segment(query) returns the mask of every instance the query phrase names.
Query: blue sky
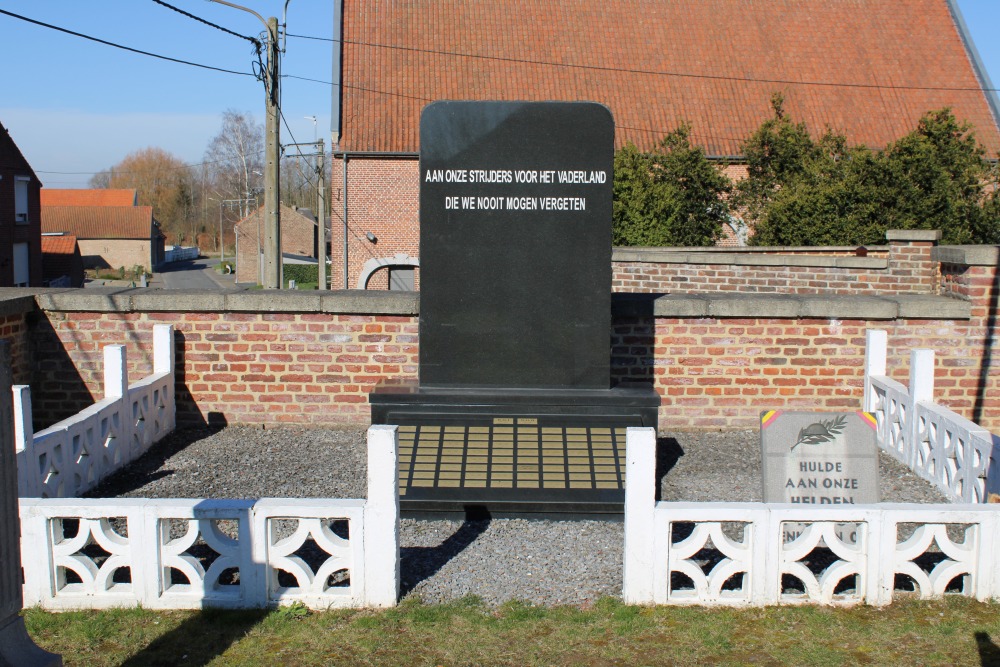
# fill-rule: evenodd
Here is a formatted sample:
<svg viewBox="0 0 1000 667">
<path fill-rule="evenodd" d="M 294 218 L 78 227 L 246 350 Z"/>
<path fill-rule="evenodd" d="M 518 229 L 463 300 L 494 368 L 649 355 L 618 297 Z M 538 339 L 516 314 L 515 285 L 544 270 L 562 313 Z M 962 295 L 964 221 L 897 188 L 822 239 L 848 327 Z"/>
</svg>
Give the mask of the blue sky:
<svg viewBox="0 0 1000 667">
<path fill-rule="evenodd" d="M 85 187 L 92 173 L 115 164 L 131 151 L 150 146 L 162 147 L 191 164 L 200 162 L 208 142 L 219 130 L 222 112 L 231 107 L 263 119 L 263 87 L 252 77 L 211 71 L 131 53 L 0 15 L 0 54 L 11 69 L 5 74 L 0 118 L 47 187 Z M 250 73 L 252 54 L 249 42 L 194 21 L 150 0 L 0 0 L 0 9 L 125 46 L 224 69 Z M 288 78 L 283 80 L 282 107 L 290 131 L 282 126 L 282 143 L 313 141 L 314 135 L 329 142 L 331 85 Z M 1000 82 L 1000 41 L 993 38 L 1000 23 L 1000 0 L 957 0 L 995 88 Z M 332 43 L 289 36 L 282 64 L 284 74 L 330 82 Z M 289 0 L 287 18 L 289 35 L 332 37 L 333 0 Z M 169 4 L 244 35 L 257 36 L 264 28 L 251 14 L 204 0 L 167 0 Z M 284 0 L 239 0 L 263 16 L 282 16 Z M 316 128 L 305 116 L 317 116 Z"/>
</svg>

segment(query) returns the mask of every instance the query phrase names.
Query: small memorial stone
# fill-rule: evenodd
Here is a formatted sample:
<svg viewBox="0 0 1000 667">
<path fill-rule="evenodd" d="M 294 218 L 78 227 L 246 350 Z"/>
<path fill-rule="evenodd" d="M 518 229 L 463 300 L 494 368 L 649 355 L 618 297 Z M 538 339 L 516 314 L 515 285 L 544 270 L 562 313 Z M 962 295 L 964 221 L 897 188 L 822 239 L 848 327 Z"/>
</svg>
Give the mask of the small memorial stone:
<svg viewBox="0 0 1000 667">
<path fill-rule="evenodd" d="M 761 415 L 761 441 L 763 461 L 763 496 L 765 502 L 822 505 L 865 504 L 878 502 L 878 455 L 874 415 L 864 412 L 835 413 L 822 412 L 769 411 Z M 850 524 L 841 524 L 836 532 L 847 543 L 854 543 Z M 793 539 L 802 528 L 793 524 L 784 524 L 785 540 Z"/>
</svg>

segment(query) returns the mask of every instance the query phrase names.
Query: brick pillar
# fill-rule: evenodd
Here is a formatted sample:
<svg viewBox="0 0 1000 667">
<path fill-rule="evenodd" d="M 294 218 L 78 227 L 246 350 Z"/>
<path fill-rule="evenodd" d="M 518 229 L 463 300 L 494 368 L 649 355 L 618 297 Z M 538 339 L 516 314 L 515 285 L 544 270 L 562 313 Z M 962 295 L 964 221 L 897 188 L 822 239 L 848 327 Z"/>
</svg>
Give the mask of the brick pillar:
<svg viewBox="0 0 1000 667">
<path fill-rule="evenodd" d="M 911 286 L 912 292 L 929 294 L 937 292 L 939 277 L 939 263 L 931 258 L 932 251 L 938 244 L 943 233 L 938 230 L 887 230 L 886 237 L 890 247 L 889 258 L 889 276 L 898 282 Z"/>
<path fill-rule="evenodd" d="M 23 605 L 17 472 L 13 440 L 13 417 L 11 375 L 8 345 L 6 341 L 0 341 L 0 666 L 37 667 L 62 666 L 62 657 L 41 650 L 32 640 L 27 633 L 23 620 L 19 615 Z"/>
</svg>

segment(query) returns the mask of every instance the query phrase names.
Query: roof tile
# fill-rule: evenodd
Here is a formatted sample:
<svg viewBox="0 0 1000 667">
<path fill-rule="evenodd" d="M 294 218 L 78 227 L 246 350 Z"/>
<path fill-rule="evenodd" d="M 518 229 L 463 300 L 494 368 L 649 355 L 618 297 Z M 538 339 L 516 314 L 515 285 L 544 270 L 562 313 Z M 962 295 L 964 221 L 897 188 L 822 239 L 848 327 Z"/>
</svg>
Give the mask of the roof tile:
<svg viewBox="0 0 1000 667">
<path fill-rule="evenodd" d="M 102 206 L 42 206 L 41 211 L 42 233 L 64 232 L 75 235 L 79 239 L 150 239 L 153 234 L 153 225 L 152 208 L 148 206 L 122 206 L 118 207 Z"/>
<path fill-rule="evenodd" d="M 947 106 L 976 127 L 979 137 L 992 155 L 1000 150 L 1000 134 L 946 0 L 859 0 L 827 2 L 726 0 L 560 0 L 392 0 L 380 2 L 345 1 L 344 18 L 344 82 L 341 149 L 359 151 L 417 152 L 419 115 L 425 104 L 439 99 L 590 100 L 607 104 L 616 118 L 618 145 L 628 140 L 646 148 L 684 121 L 691 123 L 693 140 L 713 155 L 738 155 L 743 141 L 771 114 L 770 97 L 777 90 L 785 95 L 787 112 L 819 134 L 828 127 L 846 133 L 850 141 L 880 148 L 912 130 L 923 113 Z"/>
<path fill-rule="evenodd" d="M 41 193 L 41 206 L 134 206 L 136 202 L 136 190 L 132 189 L 60 189 L 42 188 Z"/>
</svg>

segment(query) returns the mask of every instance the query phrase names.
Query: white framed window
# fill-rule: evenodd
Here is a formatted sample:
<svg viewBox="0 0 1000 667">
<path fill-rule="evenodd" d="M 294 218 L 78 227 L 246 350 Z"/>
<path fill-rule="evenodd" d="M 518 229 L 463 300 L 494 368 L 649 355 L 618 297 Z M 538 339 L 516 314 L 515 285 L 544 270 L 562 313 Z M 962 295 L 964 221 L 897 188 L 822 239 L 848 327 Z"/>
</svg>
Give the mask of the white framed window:
<svg viewBox="0 0 1000 667">
<path fill-rule="evenodd" d="M 23 176 L 15 176 L 15 222 L 18 224 L 27 224 L 29 221 L 28 193 L 29 189 L 30 178 Z"/>
</svg>

